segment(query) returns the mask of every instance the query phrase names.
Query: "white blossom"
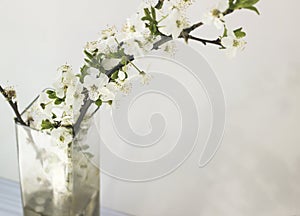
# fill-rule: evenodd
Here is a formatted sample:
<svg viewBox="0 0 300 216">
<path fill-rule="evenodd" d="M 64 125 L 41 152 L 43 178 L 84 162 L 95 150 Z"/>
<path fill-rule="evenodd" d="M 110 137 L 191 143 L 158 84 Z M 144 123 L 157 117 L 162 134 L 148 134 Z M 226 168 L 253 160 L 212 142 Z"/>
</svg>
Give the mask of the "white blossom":
<svg viewBox="0 0 300 216">
<path fill-rule="evenodd" d="M 101 31 L 101 38 L 102 40 L 106 40 L 116 35 L 117 31 L 115 27 L 116 26 L 111 26 L 113 27 L 108 27 L 108 28 Z"/>
<path fill-rule="evenodd" d="M 156 37 L 152 36 L 150 30 L 146 26 L 145 22 L 140 19 L 144 16 L 144 12 L 143 11 L 141 12 L 136 14 L 127 20 L 127 21 L 122 30 L 123 39 L 122 42 L 123 44 L 122 48 L 124 48 L 126 54 L 130 55 L 139 56 L 146 54 L 153 48 L 153 44 Z"/>
<path fill-rule="evenodd" d="M 174 41 L 170 41 L 160 46 L 161 51 L 162 50 L 171 56 L 174 56 L 176 51 L 176 43 L 175 45 Z"/>
<path fill-rule="evenodd" d="M 41 130 L 41 125 L 43 120 L 47 118 L 49 118 L 49 116 L 45 115 L 45 114 L 42 109 L 39 103 L 34 103 L 26 112 L 24 118 L 27 120 L 25 121 L 30 123 L 30 127 L 35 128 L 33 129 Z"/>
<path fill-rule="evenodd" d="M 78 81 L 78 77 L 73 73 L 71 67 L 67 65 L 63 65 L 57 70 L 59 71 L 63 74 L 61 76 L 53 85 L 54 89 L 55 87 L 56 96 L 60 98 L 64 98 L 67 88 L 70 86 L 76 85 Z"/>
<path fill-rule="evenodd" d="M 121 92 L 126 95 L 127 95 L 131 92 L 132 88 L 132 84 L 131 83 L 127 81 L 122 81 L 124 82 L 119 82 L 118 85 L 118 87 L 120 91 Z"/>
<path fill-rule="evenodd" d="M 137 40 L 134 38 L 130 38 L 132 39 L 127 39 L 127 40 L 122 43 L 124 43 L 122 47 L 124 48 L 124 52 L 128 55 L 139 56 L 143 55 L 144 53 L 142 45 L 143 44 L 139 44 Z"/>
<path fill-rule="evenodd" d="M 118 79 L 122 81 L 124 81 L 126 79 L 126 75 L 125 72 L 121 71 L 119 71 L 118 74 Z"/>
<path fill-rule="evenodd" d="M 122 93 L 126 95 L 130 93 L 132 88 L 132 84 L 128 81 L 120 81 L 116 82 L 111 82 L 106 85 L 106 89 L 107 88 L 116 95 L 117 94 L 121 92 Z"/>
<path fill-rule="evenodd" d="M 105 70 L 110 70 L 120 63 L 121 60 L 116 58 L 106 58 L 102 61 L 102 65 Z"/>
<path fill-rule="evenodd" d="M 216 25 L 214 26 L 218 29 L 221 29 L 224 25 L 223 17 L 224 17 L 223 13 L 228 7 L 228 3 L 224 0 L 220 2 L 215 7 L 208 12 L 209 13 L 204 14 L 203 20 L 202 22 L 207 25 Z"/>
<path fill-rule="evenodd" d="M 91 67 L 87 69 L 87 73 L 92 76 L 95 77 L 99 76 L 100 72 L 98 69 Z"/>
<path fill-rule="evenodd" d="M 87 75 L 84 79 L 84 84 L 83 84 L 85 88 L 87 88 L 90 99 L 94 101 L 98 100 L 101 94 L 101 92 L 100 90 L 107 84 L 109 80 L 108 76 L 102 73 L 101 73 L 99 77 L 91 76 L 92 75 Z"/>
<path fill-rule="evenodd" d="M 188 27 L 188 22 L 186 18 L 180 11 L 178 8 L 173 8 L 169 14 L 159 23 L 159 26 L 161 26 L 159 29 L 162 33 L 169 36 L 170 34 L 175 40 L 175 38 L 179 38 L 178 37 L 184 28 Z"/>
<path fill-rule="evenodd" d="M 16 92 L 14 88 L 15 87 L 10 86 L 8 88 L 7 86 L 4 90 L 5 94 L 7 95 L 7 99 L 10 100 L 14 101 L 16 98 L 17 97 Z"/>
<path fill-rule="evenodd" d="M 116 29 L 115 27 L 111 27 L 106 29 L 101 32 L 101 39 L 98 44 L 98 48 L 101 53 L 117 52 L 118 51 L 118 47 L 119 45 L 117 41 L 121 40 L 120 39 L 120 34 L 118 34 Z"/>
<path fill-rule="evenodd" d="M 126 23 L 123 28 L 122 31 L 124 34 L 124 39 L 135 38 L 137 38 L 150 35 L 150 30 L 147 28 L 146 27 L 145 23 L 141 20 L 142 16 L 142 15 L 138 13 L 136 14 L 130 18 L 129 17 L 126 21 Z"/>
<path fill-rule="evenodd" d="M 229 36 L 222 38 L 221 43 L 226 49 L 226 51 L 229 57 L 232 58 L 236 56 L 237 52 L 243 50 L 245 47 L 246 43 L 243 39 L 239 38 L 236 37 L 233 32 L 229 34 L 227 35 Z"/>
<path fill-rule="evenodd" d="M 86 46 L 83 48 L 90 53 L 93 53 L 97 50 L 99 45 L 99 41 L 90 41 L 92 42 L 87 42 Z"/>
<path fill-rule="evenodd" d="M 140 75 L 140 80 L 143 85 L 149 84 L 150 80 L 151 82 L 152 76 L 151 75 L 142 71 L 139 75 Z"/>
<path fill-rule="evenodd" d="M 65 111 L 69 110 L 69 114 L 74 120 L 78 116 L 82 105 L 83 105 L 84 96 L 83 91 L 83 85 L 79 82 L 78 81 L 77 85 L 69 87 L 66 93 L 65 106 L 67 110 L 65 110 Z"/>
<path fill-rule="evenodd" d="M 186 9 L 193 4 L 195 0 L 181 0 L 178 2 L 178 6 L 177 7 L 182 10 L 185 10 Z"/>
<path fill-rule="evenodd" d="M 112 90 L 106 87 L 104 87 L 100 89 L 100 96 L 101 94 L 100 99 L 103 101 L 113 101 L 115 99 L 115 95 L 113 91 L 110 91 Z"/>
<path fill-rule="evenodd" d="M 65 96 L 65 92 L 67 88 L 67 85 L 65 85 L 59 80 L 52 84 L 55 90 L 56 94 L 57 97 L 62 98 Z"/>
<path fill-rule="evenodd" d="M 52 144 L 56 145 L 61 148 L 67 147 L 68 144 L 72 142 L 73 138 L 72 132 L 71 129 L 69 129 L 62 127 L 58 127 L 60 128 L 56 128 L 51 131 Z"/>
</svg>

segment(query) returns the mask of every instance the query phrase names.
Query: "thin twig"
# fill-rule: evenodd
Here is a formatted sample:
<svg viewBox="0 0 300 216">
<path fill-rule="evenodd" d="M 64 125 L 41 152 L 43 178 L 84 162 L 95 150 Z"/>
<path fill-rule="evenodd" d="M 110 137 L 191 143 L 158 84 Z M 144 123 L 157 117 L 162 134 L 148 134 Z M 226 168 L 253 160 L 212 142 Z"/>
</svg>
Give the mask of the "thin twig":
<svg viewBox="0 0 300 216">
<path fill-rule="evenodd" d="M 196 29 L 200 27 L 204 24 L 203 22 L 199 22 L 192 25 L 193 26 L 184 29 L 183 32 L 185 32 L 189 34 L 190 33 Z"/>
<path fill-rule="evenodd" d="M 120 63 L 111 69 L 107 71 L 106 72 L 105 74 L 109 77 L 115 72 L 119 70 L 126 65 L 124 65 L 124 64 L 120 62 Z M 132 56 L 126 56 L 127 58 L 127 63 L 128 61 L 132 61 L 134 60 L 134 56 L 130 55 Z"/>
<path fill-rule="evenodd" d="M 227 10 L 223 12 L 224 17 L 225 16 L 230 14 L 234 12 L 235 11 L 229 8 Z"/>
<path fill-rule="evenodd" d="M 198 41 L 204 44 L 205 45 L 210 44 L 217 45 L 223 47 L 223 44 L 222 46 L 221 42 L 220 38 L 219 38 L 215 40 L 209 40 L 196 37 L 195 37 L 191 35 L 190 35 L 186 38 L 189 40 L 193 40 Z"/>
<path fill-rule="evenodd" d="M 18 109 L 18 105 L 17 102 L 13 102 L 13 101 L 8 95 L 4 89 L 3 89 L 1 85 L 0 86 L 0 91 L 1 93 L 6 99 L 13 110 L 16 116 L 16 121 L 25 126 L 26 126 L 28 125 L 24 122 Z"/>
<path fill-rule="evenodd" d="M 80 128 L 81 123 L 83 120 L 89 108 L 93 103 L 94 102 L 86 97 L 86 99 L 82 107 L 81 106 L 80 114 L 74 126 L 73 127 L 73 135 L 75 136 L 79 130 Z"/>
</svg>

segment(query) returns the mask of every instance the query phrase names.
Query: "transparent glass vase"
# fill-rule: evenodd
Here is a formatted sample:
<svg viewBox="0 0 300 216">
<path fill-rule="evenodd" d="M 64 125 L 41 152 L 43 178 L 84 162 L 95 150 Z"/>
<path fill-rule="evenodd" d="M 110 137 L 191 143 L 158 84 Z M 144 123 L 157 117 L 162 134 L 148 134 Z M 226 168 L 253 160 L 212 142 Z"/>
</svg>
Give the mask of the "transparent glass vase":
<svg viewBox="0 0 300 216">
<path fill-rule="evenodd" d="M 91 118 L 88 127 L 84 128 L 83 133 L 79 133 L 67 147 L 61 148 L 57 147 L 49 134 L 15 123 L 17 139 L 20 181 L 21 185 L 23 207 L 25 216 L 73 216 L 77 215 L 96 216 L 100 216 L 100 182 L 99 159 L 99 137 L 97 129 Z"/>
</svg>

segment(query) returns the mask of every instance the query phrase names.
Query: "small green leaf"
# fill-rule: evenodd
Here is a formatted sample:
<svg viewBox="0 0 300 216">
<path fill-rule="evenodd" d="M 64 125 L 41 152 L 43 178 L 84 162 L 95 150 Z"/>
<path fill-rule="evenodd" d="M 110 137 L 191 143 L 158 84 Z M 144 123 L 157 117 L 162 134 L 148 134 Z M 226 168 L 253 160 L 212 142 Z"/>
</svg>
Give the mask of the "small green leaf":
<svg viewBox="0 0 300 216">
<path fill-rule="evenodd" d="M 113 73 L 110 78 L 114 80 L 118 78 L 118 71 L 117 71 Z"/>
<path fill-rule="evenodd" d="M 82 84 L 84 81 L 85 76 L 89 75 L 88 74 L 88 70 L 90 68 L 86 65 L 85 65 L 81 67 L 80 70 L 81 74 L 79 75 L 80 81 Z"/>
<path fill-rule="evenodd" d="M 102 100 L 100 98 L 96 101 L 95 102 L 95 103 L 99 108 L 102 104 Z"/>
<path fill-rule="evenodd" d="M 153 20 L 156 20 L 156 12 L 154 7 L 151 7 L 151 12 Z"/>
<path fill-rule="evenodd" d="M 122 65 L 126 65 L 128 62 L 129 61 L 127 56 L 123 55 L 125 56 L 122 56 L 121 63 Z"/>
<path fill-rule="evenodd" d="M 84 53 L 89 59 L 93 59 L 94 57 L 92 54 L 85 50 L 84 49 Z"/>
<path fill-rule="evenodd" d="M 160 9 L 163 7 L 164 0 L 159 0 L 157 4 L 156 3 L 155 8 L 159 10 Z"/>
<path fill-rule="evenodd" d="M 260 1 L 258 0 L 237 0 L 236 3 L 236 5 L 239 5 L 244 7 L 249 6 L 251 6 L 257 3 L 258 2 Z"/>
<path fill-rule="evenodd" d="M 46 93 L 47 93 L 49 98 L 52 99 L 56 99 L 57 97 L 55 91 L 49 90 L 47 90 Z"/>
<path fill-rule="evenodd" d="M 64 99 L 58 98 L 57 98 L 54 103 L 56 105 L 60 105 L 63 101 L 64 103 Z"/>
<path fill-rule="evenodd" d="M 52 113 L 52 119 L 58 118 L 56 117 L 58 116 L 54 113 Z"/>
<path fill-rule="evenodd" d="M 55 92 L 51 90 L 47 90 L 46 92 L 47 94 L 51 94 L 55 93 Z"/>
<path fill-rule="evenodd" d="M 242 38 L 246 36 L 246 34 L 243 30 L 242 32 L 242 27 L 233 31 L 235 35 L 238 39 Z"/>
<path fill-rule="evenodd" d="M 149 9 L 148 8 L 144 8 L 145 17 L 146 17 L 151 19 L 151 15 Z"/>
<path fill-rule="evenodd" d="M 51 129 L 55 128 L 54 127 L 52 123 L 47 119 L 46 120 L 42 120 L 42 125 L 41 123 L 42 130 Z"/>
<path fill-rule="evenodd" d="M 45 109 L 46 105 L 45 103 L 41 103 L 40 105 L 42 109 Z"/>
<path fill-rule="evenodd" d="M 228 35 L 228 28 L 227 30 L 226 26 L 224 26 L 224 31 L 222 37 L 227 37 Z"/>
<path fill-rule="evenodd" d="M 151 21 L 152 19 L 148 17 L 145 16 L 140 19 L 143 21 Z"/>
<path fill-rule="evenodd" d="M 245 9 L 251 10 L 255 12 L 259 15 L 260 15 L 260 13 L 257 8 L 253 6 L 248 6 L 250 7 L 245 7 Z"/>
<path fill-rule="evenodd" d="M 260 1 L 258 0 L 229 0 L 229 9 L 233 10 L 242 9 L 246 9 L 254 11 L 258 14 L 260 14 L 258 10 L 254 5 Z"/>
<path fill-rule="evenodd" d="M 89 59 L 85 58 L 84 61 L 89 64 L 92 63 Z"/>
</svg>

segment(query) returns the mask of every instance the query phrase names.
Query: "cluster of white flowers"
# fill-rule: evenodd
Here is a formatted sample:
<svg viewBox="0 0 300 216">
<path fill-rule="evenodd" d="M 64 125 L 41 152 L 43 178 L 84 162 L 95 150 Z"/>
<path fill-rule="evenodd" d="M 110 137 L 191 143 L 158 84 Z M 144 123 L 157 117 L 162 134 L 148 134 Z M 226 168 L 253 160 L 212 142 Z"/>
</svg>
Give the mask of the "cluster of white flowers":
<svg viewBox="0 0 300 216">
<path fill-rule="evenodd" d="M 130 66 L 136 68 L 142 84 L 147 84 L 151 80 L 151 76 L 138 68 L 132 62 L 135 57 L 147 54 L 154 48 L 156 43 L 167 37 L 168 39 L 185 38 L 187 42 L 189 39 L 185 33 L 189 34 L 191 31 L 186 31 L 191 26 L 186 15 L 186 10 L 193 2 L 193 0 L 160 0 L 157 2 L 143 2 L 136 13 L 126 21 L 122 29 L 118 31 L 115 27 L 109 27 L 101 32 L 100 38 L 94 41 L 88 42 L 84 49 L 85 57 L 85 64 L 81 69 L 79 74 L 73 72 L 71 66 L 67 65 L 61 66 L 58 70 L 61 76 L 53 85 L 53 89 L 50 89 L 41 94 L 37 102 L 27 113 L 27 120 L 31 126 L 37 129 L 46 131 L 52 135 L 55 143 L 59 146 L 66 146 L 71 142 L 75 132 L 73 127 L 76 123 L 81 114 L 82 108 L 87 101 L 91 101 L 95 104 L 97 108 L 105 104 L 112 105 L 117 93 L 128 94 L 131 89 L 131 85 L 127 70 Z M 221 0 L 221 2 L 204 14 L 202 22 L 197 26 L 206 25 L 212 25 L 219 29 L 223 29 L 223 34 L 214 42 L 223 49 L 227 50 L 230 56 L 234 56 L 238 50 L 242 50 L 246 42 L 242 39 L 245 35 L 241 28 L 234 30 L 228 30 L 225 20 L 225 16 L 236 9 L 245 8 L 249 8 L 254 1 L 246 0 L 241 3 L 238 1 L 233 1 Z M 175 48 L 170 44 L 165 44 L 161 43 L 160 48 L 173 54 Z"/>
<path fill-rule="evenodd" d="M 222 44 L 226 49 L 226 51 L 229 57 L 231 58 L 235 57 L 237 53 L 239 50 L 243 50 L 245 48 L 246 42 L 241 38 L 237 36 L 236 35 L 234 32 L 230 32 L 227 36 L 222 38 L 221 42 Z"/>
<path fill-rule="evenodd" d="M 230 58 L 235 57 L 237 53 L 238 50 L 243 50 L 245 46 L 246 42 L 242 39 L 245 35 L 246 34 L 240 35 L 236 35 L 234 30 L 229 30 L 226 24 L 224 17 L 225 16 L 228 9 L 230 9 L 229 1 L 225 0 L 221 0 L 219 3 L 208 12 L 204 14 L 202 22 L 206 25 L 213 25 L 218 29 L 223 29 L 224 33 L 224 35 L 220 37 L 221 41 L 221 44 Z"/>
</svg>

